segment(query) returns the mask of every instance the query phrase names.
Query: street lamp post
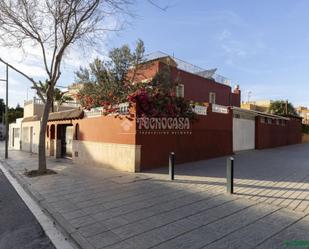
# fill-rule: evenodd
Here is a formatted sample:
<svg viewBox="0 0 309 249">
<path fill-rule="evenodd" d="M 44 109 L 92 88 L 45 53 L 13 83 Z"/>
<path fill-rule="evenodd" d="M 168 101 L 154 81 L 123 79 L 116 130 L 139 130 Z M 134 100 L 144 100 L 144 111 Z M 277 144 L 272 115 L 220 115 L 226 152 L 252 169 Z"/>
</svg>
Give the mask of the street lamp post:
<svg viewBox="0 0 309 249">
<path fill-rule="evenodd" d="M 6 97 L 5 114 L 5 146 L 5 159 L 8 159 L 8 144 L 9 130 L 8 113 L 8 64 L 6 64 L 6 79 L 0 79 L 0 81 L 2 81 L 6 83 Z"/>
</svg>

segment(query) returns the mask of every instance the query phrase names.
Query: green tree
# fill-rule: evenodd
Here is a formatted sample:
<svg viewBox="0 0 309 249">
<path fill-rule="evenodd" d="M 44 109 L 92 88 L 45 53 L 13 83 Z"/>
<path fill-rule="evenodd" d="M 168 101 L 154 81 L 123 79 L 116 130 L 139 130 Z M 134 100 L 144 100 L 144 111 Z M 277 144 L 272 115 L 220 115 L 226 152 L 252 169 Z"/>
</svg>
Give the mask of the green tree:
<svg viewBox="0 0 309 249">
<path fill-rule="evenodd" d="M 65 56 L 75 43 L 78 47 L 92 46 L 96 45 L 106 34 L 108 30 L 116 29 L 107 24 L 107 19 L 111 17 L 118 20 L 121 15 L 129 14 L 128 7 L 132 1 L 122 0 L 110 0 L 106 1 L 98 0 L 45 0 L 41 1 L 35 0 L 1 0 L 0 5 L 0 42 L 2 46 L 17 48 L 21 48 L 23 52 L 29 52 L 34 49 L 40 54 L 40 65 L 45 72 L 48 84 L 46 99 L 40 90 L 37 79 L 33 78 L 29 72 L 24 72 L 0 57 L 0 62 L 7 64 L 10 68 L 27 78 L 33 85 L 44 104 L 44 108 L 41 123 L 39 137 L 38 160 L 38 174 L 45 174 L 47 171 L 46 158 L 46 147 L 45 140 L 48 117 L 54 98 L 55 87 L 61 77 L 62 67 Z"/>
<path fill-rule="evenodd" d="M 8 108 L 8 119 L 9 123 L 11 123 L 15 122 L 17 118 L 19 118 L 23 117 L 23 109 L 18 103 L 17 106 L 14 108 Z M 4 99 L 0 99 L 0 123 L 5 122 L 5 104 L 3 100 Z"/>
<path fill-rule="evenodd" d="M 5 106 L 3 99 L 0 99 L 0 123 L 3 122 L 4 122 Z"/>
<path fill-rule="evenodd" d="M 54 99 L 57 105 L 57 111 L 59 111 L 59 107 L 65 103 L 67 103 L 73 100 L 71 97 L 66 95 L 66 92 L 61 91 L 59 88 L 55 88 L 54 97 Z"/>
<path fill-rule="evenodd" d="M 97 58 L 91 63 L 90 63 L 88 68 L 80 68 L 76 73 L 76 81 L 80 83 L 84 83 L 84 87 L 79 91 L 79 98 L 83 106 L 87 107 L 100 106 L 102 102 L 108 102 L 112 104 L 123 101 L 127 96 L 127 92 L 129 87 L 133 86 L 133 83 L 139 74 L 138 70 L 139 66 L 143 61 L 144 51 L 144 44 L 142 40 L 138 40 L 133 52 L 128 45 L 124 45 L 120 48 L 116 48 L 110 51 L 108 60 L 103 61 Z M 91 103 L 87 103 L 91 99 Z"/>
<path fill-rule="evenodd" d="M 298 115 L 294 107 L 290 102 L 283 100 L 279 100 L 271 103 L 269 109 L 268 107 L 268 112 L 272 114 L 278 115 L 285 116 L 289 115 L 298 116 Z"/>
<path fill-rule="evenodd" d="M 307 124 L 302 124 L 302 133 L 309 134 L 309 125 Z"/>
<path fill-rule="evenodd" d="M 23 117 L 23 113 L 24 109 L 18 104 L 17 105 L 15 108 L 9 108 L 8 115 L 8 119 L 9 123 L 13 123 L 15 122 L 17 118 L 21 118 Z"/>
<path fill-rule="evenodd" d="M 174 116 L 188 117 L 194 119 L 195 117 L 191 107 L 190 103 L 183 98 L 176 96 L 176 86 L 180 81 L 179 77 L 173 78 L 171 72 L 171 67 L 175 66 L 175 62 L 170 57 L 164 58 L 162 66 L 150 81 L 145 82 L 141 79 L 148 78 L 143 75 L 147 69 L 147 64 L 143 62 L 144 46 L 143 42 L 139 40 L 133 53 L 127 45 L 112 50 L 109 54 L 109 60 L 103 61 L 97 59 L 89 65 L 89 68 L 81 68 L 76 74 L 76 81 L 80 83 L 84 83 L 84 87 L 79 92 L 78 97 L 82 106 L 87 109 L 100 106 L 104 107 L 105 114 L 117 112 L 117 105 L 126 102 L 130 105 L 136 105 L 137 115 L 142 116 L 161 117 Z"/>
</svg>

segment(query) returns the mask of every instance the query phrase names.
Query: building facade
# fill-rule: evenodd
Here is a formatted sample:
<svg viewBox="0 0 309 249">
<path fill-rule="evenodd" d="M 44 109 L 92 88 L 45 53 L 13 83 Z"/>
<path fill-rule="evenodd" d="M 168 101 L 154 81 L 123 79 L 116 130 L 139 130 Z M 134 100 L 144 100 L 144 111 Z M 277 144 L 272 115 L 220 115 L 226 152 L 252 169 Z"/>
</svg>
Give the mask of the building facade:
<svg viewBox="0 0 309 249">
<path fill-rule="evenodd" d="M 150 82 L 157 73 L 165 70 L 167 66 L 173 81 L 178 82 L 176 89 L 176 94 L 190 101 L 201 103 L 194 108 L 198 116 L 198 120 L 190 123 L 186 129 L 169 129 L 163 128 L 162 119 L 159 120 L 160 128 L 154 125 L 158 120 L 154 119 L 152 125 L 150 120 L 142 121 L 135 114 L 139 112 L 136 108 L 131 111 L 130 119 L 125 113 L 119 112 L 105 116 L 101 107 L 88 111 L 65 111 L 51 114 L 49 118 L 48 129 L 46 136 L 46 144 L 47 154 L 54 157 L 69 157 L 75 162 L 82 165 L 103 166 L 126 171 L 135 172 L 168 165 L 168 157 L 170 152 L 176 152 L 176 163 L 182 163 L 229 155 L 242 150 L 268 148 L 296 143 L 300 143 L 300 119 L 295 119 L 273 115 L 257 111 L 240 109 L 240 102 L 241 93 L 238 85 L 233 89 L 228 85 L 216 81 L 211 74 L 183 70 L 184 64 L 179 68 L 180 62 L 169 56 L 165 56 L 150 60 L 140 65 L 139 70 L 135 78 L 136 82 Z M 143 122 L 148 124 L 143 126 Z"/>
<path fill-rule="evenodd" d="M 104 115 L 98 110 L 94 111 L 80 111 L 55 113 L 50 116 L 46 141 L 47 154 L 56 158 L 64 157 L 70 158 L 76 163 L 87 166 L 107 167 L 130 172 L 136 172 L 168 165 L 168 157 L 170 152 L 174 152 L 176 156 L 176 163 L 183 163 L 230 155 L 242 150 L 261 149 L 300 143 L 301 139 L 301 118 L 289 118 L 236 108 L 207 104 L 205 111 L 199 110 L 197 121 L 193 122 L 185 129 L 164 129 L 149 125 L 142 126 L 138 117 L 115 114 Z"/>
<path fill-rule="evenodd" d="M 248 110 L 256 111 L 261 112 L 268 112 L 268 110 L 272 102 L 271 100 L 259 100 L 255 101 L 251 101 L 243 102 L 241 104 L 241 108 Z"/>
<path fill-rule="evenodd" d="M 16 122 L 9 125 L 9 146 L 11 149 L 20 150 L 21 148 L 21 140 L 22 122 L 23 118 L 18 118 L 20 119 L 16 119 Z"/>
<path fill-rule="evenodd" d="M 300 116 L 301 117 L 304 119 L 302 120 L 303 124 L 305 124 L 309 125 L 309 109 L 306 107 L 299 106 L 301 107 L 297 107 L 296 110 L 297 112 Z"/>
<path fill-rule="evenodd" d="M 10 124 L 9 129 L 9 143 L 10 147 L 14 149 L 18 149 L 32 153 L 38 153 L 39 137 L 41 126 L 41 119 L 43 114 L 44 108 L 44 103 L 39 99 L 34 97 L 33 99 L 24 102 L 24 113 L 23 118 L 17 119 L 15 123 Z M 76 105 L 74 103 L 64 104 L 60 106 L 56 103 L 54 105 L 54 109 L 65 110 L 76 109 Z"/>
<path fill-rule="evenodd" d="M 152 119 L 140 119 L 136 114 L 140 112 L 135 105 L 129 107 L 124 103 L 119 105 L 118 111 L 105 116 L 102 107 L 89 110 L 83 110 L 69 106 L 61 106 L 60 112 L 50 112 L 46 134 L 46 154 L 51 157 L 58 158 L 70 158 L 76 163 L 86 166 L 108 167 L 131 172 L 135 172 L 168 165 L 168 157 L 170 152 L 176 152 L 176 163 L 182 163 L 230 155 L 238 151 L 250 149 L 261 149 L 297 143 L 301 140 L 301 119 L 272 115 L 256 110 L 245 110 L 240 108 L 241 98 L 241 91 L 237 84 L 233 89 L 228 80 L 215 74 L 215 70 L 205 70 L 166 55 L 150 59 L 138 66 L 138 71 L 133 82 L 150 82 L 157 74 L 168 69 L 172 82 L 177 82 L 175 91 L 176 95 L 194 103 L 194 110 L 198 116 L 197 120 L 185 120 L 180 117 L 163 117 Z M 40 131 L 43 103 L 36 99 L 25 102 L 24 115 L 23 119 L 10 126 L 11 142 L 11 147 L 20 149 L 34 153 L 38 151 L 38 138 Z M 74 85 L 71 90 L 71 94 L 75 96 L 82 85 Z"/>
<path fill-rule="evenodd" d="M 301 143 L 302 138 L 301 135 L 301 118 L 292 116 L 288 117 L 284 117 L 263 112 L 256 111 L 233 107 L 233 151 L 235 152 L 254 149 L 263 149 L 293 144 Z"/>
<path fill-rule="evenodd" d="M 156 74 L 168 70 L 171 75 L 171 81 L 178 83 L 176 90 L 177 95 L 183 97 L 188 100 L 198 102 L 204 103 L 204 102 L 226 106 L 235 106 L 240 107 L 241 91 L 238 85 L 235 85 L 233 89 L 230 85 L 230 81 L 226 81 L 222 80 L 222 83 L 216 81 L 213 73 L 209 72 L 209 74 L 205 73 L 212 70 L 206 70 L 192 65 L 188 63 L 164 54 L 160 54 L 140 65 L 137 73 L 133 79 L 137 82 L 150 82 Z"/>
<path fill-rule="evenodd" d="M 138 118 L 132 116 L 113 114 L 105 116 L 100 111 L 66 112 L 51 115 L 48 124 L 48 132 L 46 136 L 47 143 L 46 146 L 48 155 L 58 158 L 63 157 L 71 158 L 75 162 L 82 165 L 102 166 L 132 172 L 138 172 L 147 169 L 164 166 L 167 164 L 168 156 L 171 151 L 177 153 L 177 163 L 200 160 L 232 154 L 232 112 L 228 107 L 218 106 L 213 107 L 211 105 L 202 107 L 205 111 L 199 111 L 198 120 L 191 123 L 188 127 L 180 129 L 172 128 L 160 129 L 140 126 Z"/>
</svg>

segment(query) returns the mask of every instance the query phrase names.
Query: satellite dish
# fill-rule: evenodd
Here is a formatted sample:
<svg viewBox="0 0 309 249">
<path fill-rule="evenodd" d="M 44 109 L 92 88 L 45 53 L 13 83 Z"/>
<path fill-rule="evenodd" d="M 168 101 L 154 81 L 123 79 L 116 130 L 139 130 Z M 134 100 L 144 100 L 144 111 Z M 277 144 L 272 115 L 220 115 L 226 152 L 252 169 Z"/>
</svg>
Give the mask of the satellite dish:
<svg viewBox="0 0 309 249">
<path fill-rule="evenodd" d="M 217 70 L 217 68 L 214 69 L 206 70 L 198 72 L 196 74 L 203 77 L 208 79 L 212 79 L 213 76 Z"/>
</svg>

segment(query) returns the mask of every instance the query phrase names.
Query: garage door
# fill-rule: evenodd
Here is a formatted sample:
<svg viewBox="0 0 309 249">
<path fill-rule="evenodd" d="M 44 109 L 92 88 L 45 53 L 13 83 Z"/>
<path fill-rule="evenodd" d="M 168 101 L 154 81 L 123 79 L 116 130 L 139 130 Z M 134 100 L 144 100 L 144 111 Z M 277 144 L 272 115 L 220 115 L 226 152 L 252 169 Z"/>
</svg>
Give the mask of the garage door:
<svg viewBox="0 0 309 249">
<path fill-rule="evenodd" d="M 234 151 L 238 151 L 254 149 L 255 147 L 255 120 L 238 118 L 233 118 L 233 149 Z"/>
</svg>

